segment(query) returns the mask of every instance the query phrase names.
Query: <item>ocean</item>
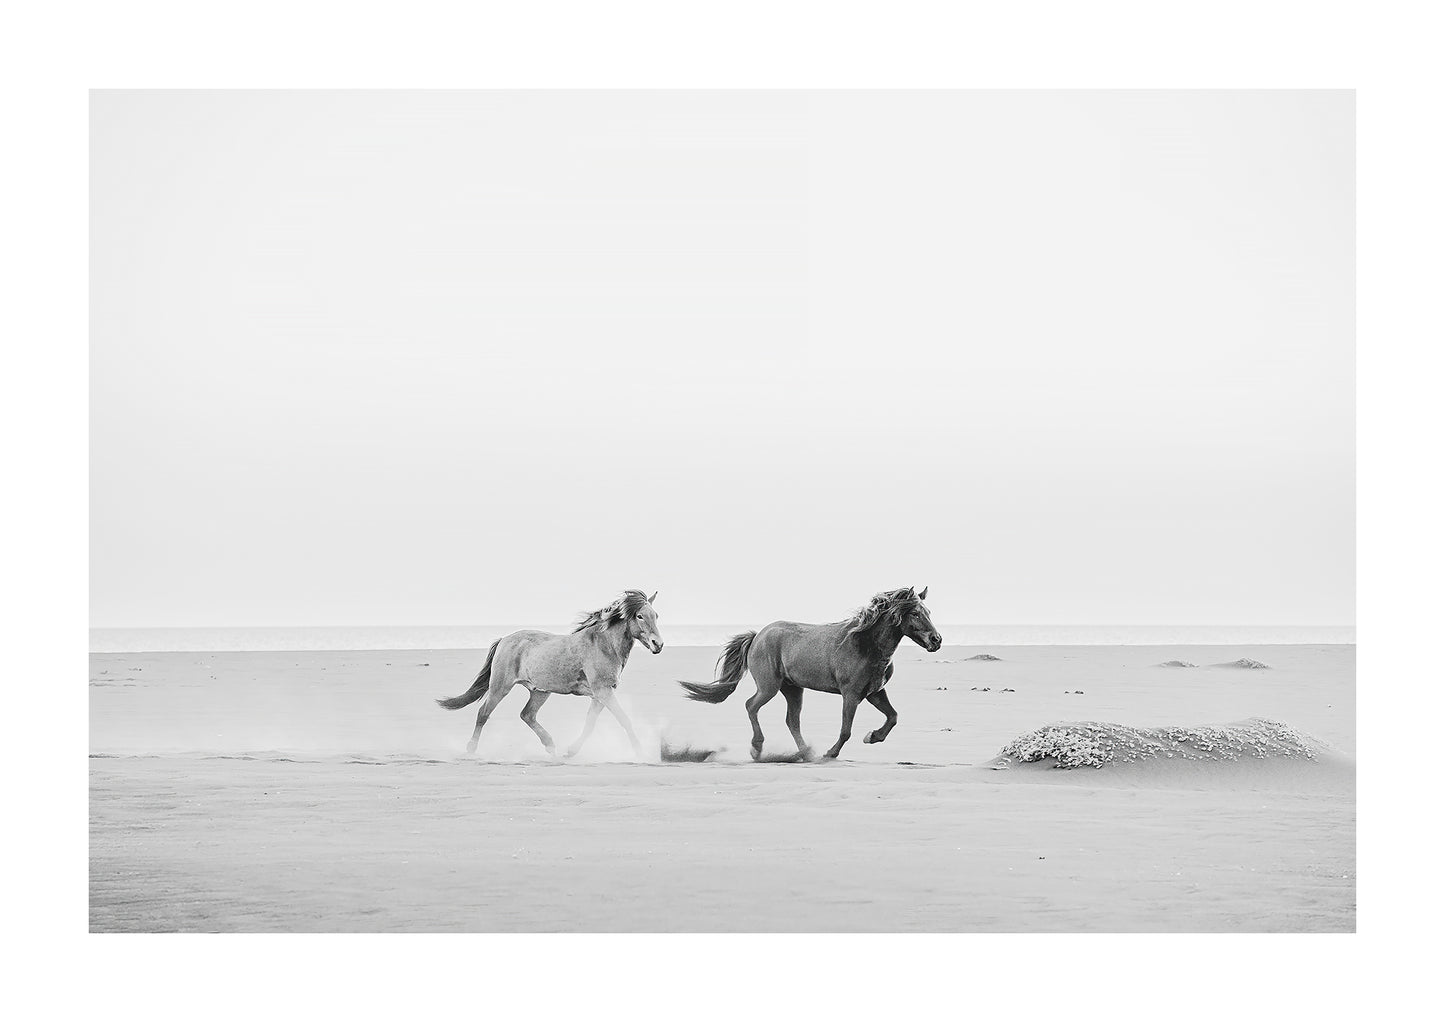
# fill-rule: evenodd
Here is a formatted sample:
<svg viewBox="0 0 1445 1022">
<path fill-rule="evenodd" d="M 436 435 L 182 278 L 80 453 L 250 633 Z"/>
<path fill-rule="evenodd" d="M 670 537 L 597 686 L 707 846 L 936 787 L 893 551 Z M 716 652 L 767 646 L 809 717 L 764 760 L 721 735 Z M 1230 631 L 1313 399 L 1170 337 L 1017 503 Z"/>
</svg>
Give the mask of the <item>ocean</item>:
<svg viewBox="0 0 1445 1022">
<path fill-rule="evenodd" d="M 423 650 L 484 648 L 499 637 L 526 626 L 561 633 L 572 630 L 570 624 L 498 624 L 463 626 L 262 627 L 156 628 L 90 628 L 89 639 L 91 653 L 263 651 Z M 940 625 L 947 644 L 979 646 L 1112 645 L 1289 645 L 1354 644 L 1355 626 L 1030 625 Z M 662 622 L 663 637 L 672 646 L 720 646 L 732 634 L 763 624 L 674 624 Z"/>
</svg>

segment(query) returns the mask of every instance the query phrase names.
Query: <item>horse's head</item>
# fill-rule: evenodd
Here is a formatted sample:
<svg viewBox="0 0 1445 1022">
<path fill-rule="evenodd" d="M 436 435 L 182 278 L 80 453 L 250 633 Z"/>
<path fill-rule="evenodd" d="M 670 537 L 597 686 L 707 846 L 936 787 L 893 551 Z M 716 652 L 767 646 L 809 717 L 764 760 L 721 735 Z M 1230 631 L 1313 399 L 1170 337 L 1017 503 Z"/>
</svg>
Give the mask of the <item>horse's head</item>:
<svg viewBox="0 0 1445 1022">
<path fill-rule="evenodd" d="M 640 604 L 628 621 L 627 634 L 632 638 L 644 644 L 654 655 L 662 651 L 664 644 L 657 627 L 657 616 L 653 604 L 658 592 L 654 592 L 646 601 Z"/>
<path fill-rule="evenodd" d="M 925 586 L 916 596 L 903 607 L 900 622 L 904 634 L 928 652 L 937 652 L 942 646 L 941 634 L 934 625 L 924 603 L 928 590 Z"/>
</svg>

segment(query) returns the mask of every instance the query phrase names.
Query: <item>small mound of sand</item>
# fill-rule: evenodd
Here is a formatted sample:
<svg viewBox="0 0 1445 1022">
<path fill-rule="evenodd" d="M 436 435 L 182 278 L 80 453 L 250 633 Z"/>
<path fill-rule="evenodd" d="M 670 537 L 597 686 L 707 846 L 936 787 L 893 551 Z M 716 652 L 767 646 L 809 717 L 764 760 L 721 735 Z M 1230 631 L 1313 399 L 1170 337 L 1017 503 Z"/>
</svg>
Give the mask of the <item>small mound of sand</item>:
<svg viewBox="0 0 1445 1022">
<path fill-rule="evenodd" d="M 1284 724 L 1259 717 L 1223 726 L 1143 728 L 1100 722 L 1068 722 L 1049 725 L 1020 736 L 1005 745 L 994 765 L 1006 766 L 1012 763 L 1032 763 L 1052 760 L 1055 767 L 1065 769 L 1093 767 L 1162 759 L 1217 762 L 1256 759 L 1315 759 L 1317 743 Z"/>
<path fill-rule="evenodd" d="M 981 653 L 964 659 L 967 661 L 1000 661 L 1001 657 L 986 653 Z"/>
<path fill-rule="evenodd" d="M 711 759 L 722 750 L 716 749 L 699 748 L 689 745 L 674 746 L 663 740 L 660 746 L 660 759 L 664 762 L 705 762 Z"/>
<path fill-rule="evenodd" d="M 1245 669 L 1269 669 L 1269 665 L 1259 661 L 1248 658 L 1241 658 L 1231 662 L 1213 665 L 1217 667 L 1223 667 Z"/>
<path fill-rule="evenodd" d="M 1163 662 L 1155 666 L 1173 668 L 1194 668 L 1198 666 L 1193 663 L 1176 659 Z"/>
</svg>

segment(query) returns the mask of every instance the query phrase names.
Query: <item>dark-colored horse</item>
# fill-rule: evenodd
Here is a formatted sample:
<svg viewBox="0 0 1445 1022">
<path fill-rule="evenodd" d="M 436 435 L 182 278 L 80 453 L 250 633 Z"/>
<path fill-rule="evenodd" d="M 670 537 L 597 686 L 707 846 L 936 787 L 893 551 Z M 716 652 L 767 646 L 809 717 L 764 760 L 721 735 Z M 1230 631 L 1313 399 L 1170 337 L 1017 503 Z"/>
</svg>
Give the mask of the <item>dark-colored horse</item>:
<svg viewBox="0 0 1445 1022">
<path fill-rule="evenodd" d="M 843 697 L 841 730 L 837 741 L 823 758 L 835 758 L 850 737 L 857 706 L 865 699 L 885 715 L 885 725 L 864 737 L 865 744 L 884 741 L 898 718 L 883 688 L 894 672 L 890 659 L 905 635 L 930 653 L 941 649 L 942 639 L 923 604 L 928 588 L 916 593 L 910 588 L 880 593 L 851 618 L 836 623 L 817 625 L 776 620 L 758 632 L 747 631 L 731 638 L 718 662 L 720 669 L 714 684 L 680 683 L 690 699 L 714 703 L 722 702 L 736 689 L 744 673 L 751 672 L 758 690 L 746 703 L 753 730 L 752 757 L 759 760 L 764 740 L 757 711 L 781 691 L 787 703 L 786 721 L 801 758 L 811 759 L 813 754 L 799 730 L 803 690 L 837 693 Z"/>
<path fill-rule="evenodd" d="M 492 713 L 516 684 L 525 687 L 531 694 L 520 714 L 551 756 L 555 754 L 552 738 L 537 720 L 537 713 L 551 694 L 582 695 L 592 699 L 581 734 L 565 755 L 574 756 L 589 738 L 603 708 L 610 710 L 621 724 L 639 759 L 643 753 L 630 722 L 614 695 L 634 642 L 641 642 L 656 655 L 664 648 L 653 606 L 657 593 L 648 598 L 639 590 L 629 590 L 611 604 L 584 616 L 570 635 L 531 630 L 516 631 L 493 643 L 481 670 L 471 687 L 460 696 L 436 701 L 447 710 L 459 709 L 484 698 L 466 751 L 474 752 L 483 728 Z"/>
</svg>

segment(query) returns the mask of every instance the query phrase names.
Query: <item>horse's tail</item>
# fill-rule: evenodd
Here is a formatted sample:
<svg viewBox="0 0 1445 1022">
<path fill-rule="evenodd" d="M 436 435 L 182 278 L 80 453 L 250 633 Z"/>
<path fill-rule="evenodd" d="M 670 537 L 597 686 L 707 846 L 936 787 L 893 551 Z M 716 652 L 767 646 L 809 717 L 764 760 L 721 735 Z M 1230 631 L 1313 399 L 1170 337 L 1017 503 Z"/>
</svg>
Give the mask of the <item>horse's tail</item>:
<svg viewBox="0 0 1445 1022">
<path fill-rule="evenodd" d="M 497 647 L 501 640 L 499 639 L 492 644 L 488 652 L 485 662 L 472 686 L 464 693 L 456 697 L 435 700 L 442 707 L 449 710 L 456 710 L 464 707 L 476 701 L 486 694 L 489 687 L 493 660 Z"/>
<path fill-rule="evenodd" d="M 720 668 L 716 681 L 710 684 L 700 684 L 683 681 L 679 682 L 689 699 L 719 704 L 734 692 L 747 670 L 747 662 L 749 651 L 757 633 L 753 631 L 747 631 L 731 637 L 718 661 Z"/>
</svg>

